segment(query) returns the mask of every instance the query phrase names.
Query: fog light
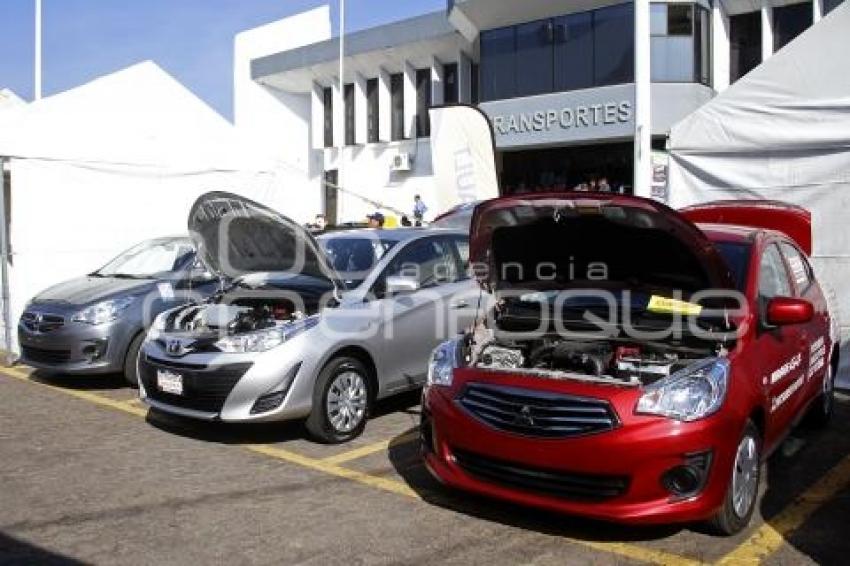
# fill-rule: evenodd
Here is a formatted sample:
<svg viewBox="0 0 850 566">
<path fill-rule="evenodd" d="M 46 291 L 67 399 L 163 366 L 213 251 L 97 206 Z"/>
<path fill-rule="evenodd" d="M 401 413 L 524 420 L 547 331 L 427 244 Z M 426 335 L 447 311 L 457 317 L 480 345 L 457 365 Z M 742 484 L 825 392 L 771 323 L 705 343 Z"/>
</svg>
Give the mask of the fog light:
<svg viewBox="0 0 850 566">
<path fill-rule="evenodd" d="M 285 398 L 286 391 L 279 391 L 277 392 L 265 395 L 257 399 L 250 411 L 251 414 L 257 414 L 267 412 L 275 409 L 279 407 Z"/>
<path fill-rule="evenodd" d="M 88 362 L 93 362 L 103 357 L 106 351 L 107 345 L 107 340 L 94 340 L 86 343 L 82 350 L 83 355 L 85 356 Z"/>
<path fill-rule="evenodd" d="M 689 498 L 699 494 L 705 485 L 711 460 L 711 452 L 702 452 L 685 456 L 685 462 L 681 465 L 673 467 L 663 474 L 661 481 L 665 489 L 670 492 L 675 499 Z"/>
</svg>

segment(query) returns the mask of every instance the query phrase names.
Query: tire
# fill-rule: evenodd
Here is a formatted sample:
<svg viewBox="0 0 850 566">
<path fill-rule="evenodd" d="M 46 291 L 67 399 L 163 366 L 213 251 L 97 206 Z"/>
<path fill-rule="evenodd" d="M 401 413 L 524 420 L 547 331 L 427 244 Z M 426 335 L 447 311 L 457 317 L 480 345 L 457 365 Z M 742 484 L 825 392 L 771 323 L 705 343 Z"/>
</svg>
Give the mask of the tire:
<svg viewBox="0 0 850 566">
<path fill-rule="evenodd" d="M 821 392 L 812 404 L 808 417 L 809 422 L 814 426 L 821 428 L 826 427 L 832 419 L 835 404 L 834 399 L 835 366 L 831 363 L 829 363 L 824 378 Z"/>
<path fill-rule="evenodd" d="M 341 356 L 331 360 L 320 372 L 315 385 L 313 397 L 313 409 L 306 422 L 307 431 L 314 440 L 329 444 L 343 443 L 352 440 L 361 434 L 368 418 L 372 395 L 370 390 L 368 371 L 362 362 L 355 358 L 346 356 Z"/>
<path fill-rule="evenodd" d="M 145 332 L 140 332 L 132 340 L 127 350 L 125 357 L 123 370 L 124 378 L 129 385 L 134 388 L 138 387 L 139 379 L 137 363 L 141 346 L 145 338 Z"/>
<path fill-rule="evenodd" d="M 715 533 L 725 536 L 731 536 L 741 531 L 749 524 L 759 498 L 761 478 L 761 437 L 753 422 L 748 420 L 740 440 L 736 447 L 735 458 L 730 474 L 729 483 L 722 507 L 709 521 L 709 526 Z"/>
</svg>

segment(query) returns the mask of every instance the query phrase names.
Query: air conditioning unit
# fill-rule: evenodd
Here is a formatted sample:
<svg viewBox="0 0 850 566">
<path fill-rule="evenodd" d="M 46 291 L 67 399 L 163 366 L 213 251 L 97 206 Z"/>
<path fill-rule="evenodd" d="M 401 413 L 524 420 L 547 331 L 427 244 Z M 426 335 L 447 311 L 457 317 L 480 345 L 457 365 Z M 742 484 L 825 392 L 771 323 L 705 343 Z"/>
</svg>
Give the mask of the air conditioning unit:
<svg viewBox="0 0 850 566">
<path fill-rule="evenodd" d="M 400 152 L 393 156 L 390 166 L 390 171 L 411 171 L 414 160 L 414 156 L 407 152 Z"/>
</svg>

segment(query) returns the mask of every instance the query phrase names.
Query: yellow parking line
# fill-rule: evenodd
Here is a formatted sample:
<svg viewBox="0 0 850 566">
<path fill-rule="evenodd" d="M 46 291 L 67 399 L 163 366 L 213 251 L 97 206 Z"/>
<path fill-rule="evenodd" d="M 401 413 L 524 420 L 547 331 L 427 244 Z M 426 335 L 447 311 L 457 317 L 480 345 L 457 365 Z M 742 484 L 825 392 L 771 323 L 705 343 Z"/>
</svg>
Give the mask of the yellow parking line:
<svg viewBox="0 0 850 566">
<path fill-rule="evenodd" d="M 754 534 L 735 549 L 720 560 L 718 564 L 757 564 L 779 549 L 785 541 L 785 536 L 800 527 L 816 510 L 850 484 L 850 456 L 845 456 L 842 460 L 799 496 L 782 511 L 759 528 Z"/>
<path fill-rule="evenodd" d="M 388 440 L 383 440 L 357 448 L 332 456 L 322 459 L 323 462 L 330 464 L 340 464 L 354 460 L 379 452 L 387 450 L 395 446 L 399 446 L 415 440 L 418 436 L 418 431 L 411 431 L 398 437 Z"/>
<path fill-rule="evenodd" d="M 288 450 L 269 445 L 244 445 L 246 450 L 330 475 L 414 499 L 420 499 L 419 495 L 404 482 L 357 471 L 338 465 L 338 461 L 323 460 L 307 457 Z M 682 556 L 629 543 L 587 541 L 565 537 L 565 541 L 606 553 L 617 555 L 632 560 L 666 566 L 699 566 L 701 562 Z M 97 394 L 55 386 L 31 379 L 28 373 L 12 368 L 3 368 L 0 373 L 19 380 L 48 388 L 97 405 L 114 409 L 140 417 L 146 417 L 147 410 L 134 405 L 129 401 L 116 401 Z M 355 451 L 361 454 L 368 448 L 373 452 L 395 445 L 410 441 L 416 433 L 410 432 L 396 439 L 373 444 L 338 455 L 334 458 L 339 459 L 347 455 L 346 462 L 361 456 L 353 456 Z"/>
<path fill-rule="evenodd" d="M 39 381 L 31 379 L 29 374 L 15 368 L 3 368 L 2 372 L 6 375 L 20 380 L 25 381 L 50 389 L 61 392 L 74 397 L 91 402 L 98 405 L 115 409 L 138 416 L 145 417 L 147 414 L 147 409 L 140 407 L 129 405 L 122 401 L 113 400 L 103 396 L 85 391 L 65 388 L 52 385 Z"/>
<path fill-rule="evenodd" d="M 398 494 L 410 497 L 418 497 L 415 491 L 402 482 L 360 472 L 325 461 L 303 456 L 291 451 L 267 445 L 246 445 L 248 450 L 331 475 L 343 478 Z"/>
</svg>

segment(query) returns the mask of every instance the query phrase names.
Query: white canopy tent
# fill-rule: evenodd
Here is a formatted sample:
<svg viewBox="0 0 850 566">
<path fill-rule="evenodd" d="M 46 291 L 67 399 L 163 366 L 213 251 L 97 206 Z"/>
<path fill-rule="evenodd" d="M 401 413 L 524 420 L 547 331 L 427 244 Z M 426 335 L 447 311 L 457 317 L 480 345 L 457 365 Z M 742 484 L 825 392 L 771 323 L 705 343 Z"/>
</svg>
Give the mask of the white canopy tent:
<svg viewBox="0 0 850 566">
<path fill-rule="evenodd" d="M 850 43 L 850 2 L 845 2 L 776 54 L 700 109 L 673 127 L 670 134 L 669 205 L 679 207 L 718 199 L 775 199 L 800 205 L 811 211 L 813 226 L 813 262 L 818 273 L 835 291 L 843 341 L 842 366 L 848 368 L 850 350 L 847 346 L 850 329 L 850 225 L 847 216 L 850 206 L 850 58 L 846 56 Z M 842 371 L 843 385 L 850 386 L 848 371 Z"/>
<path fill-rule="evenodd" d="M 298 220 L 306 220 L 311 213 L 293 197 L 306 183 L 306 174 L 286 168 L 281 162 L 247 155 L 233 126 L 155 64 L 146 61 L 63 93 L 0 112 L 0 157 L 7 161 L 12 187 L 7 188 L 10 254 L 9 271 L 9 320 L 3 321 L 3 332 L 8 324 L 13 342 L 15 325 L 28 299 L 51 284 L 92 271 L 124 249 L 146 238 L 186 233 L 186 217 L 193 200 L 209 190 L 229 190 L 256 199 Z"/>
</svg>

